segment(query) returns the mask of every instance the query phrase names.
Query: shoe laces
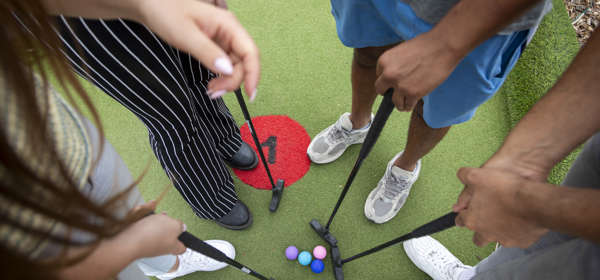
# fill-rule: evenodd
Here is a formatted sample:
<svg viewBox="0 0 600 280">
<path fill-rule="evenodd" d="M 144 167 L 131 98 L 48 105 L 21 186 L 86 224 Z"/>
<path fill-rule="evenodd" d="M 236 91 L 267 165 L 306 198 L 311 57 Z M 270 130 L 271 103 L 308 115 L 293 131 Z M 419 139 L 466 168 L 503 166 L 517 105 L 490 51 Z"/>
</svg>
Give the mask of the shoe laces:
<svg viewBox="0 0 600 280">
<path fill-rule="evenodd" d="M 189 249 L 186 249 L 186 251 L 184 254 L 180 255 L 180 265 L 182 265 L 182 267 L 190 268 L 196 268 L 210 265 L 211 259 L 201 254 Z"/>
<path fill-rule="evenodd" d="M 390 170 L 388 175 L 386 179 L 384 190 L 384 197 L 390 200 L 396 199 L 398 195 L 403 191 L 408 188 L 409 183 L 407 179 L 395 177 Z"/>
<path fill-rule="evenodd" d="M 428 254 L 432 261 L 433 266 L 447 277 L 446 279 L 453 279 L 457 269 L 461 268 L 464 266 L 454 258 L 447 255 L 434 250 L 428 253 Z"/>
<path fill-rule="evenodd" d="M 351 132 L 343 128 L 339 122 L 336 122 L 327 135 L 328 136 L 328 140 L 332 143 L 336 143 L 340 141 L 341 140 L 346 139 L 349 135 L 350 133 Z"/>
</svg>

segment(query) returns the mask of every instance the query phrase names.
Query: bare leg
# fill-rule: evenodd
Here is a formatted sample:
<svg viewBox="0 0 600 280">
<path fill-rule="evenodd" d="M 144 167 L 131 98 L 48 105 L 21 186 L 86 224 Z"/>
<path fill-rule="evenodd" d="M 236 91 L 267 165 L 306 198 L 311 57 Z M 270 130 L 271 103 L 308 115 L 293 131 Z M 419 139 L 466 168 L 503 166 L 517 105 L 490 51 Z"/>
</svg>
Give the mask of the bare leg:
<svg viewBox="0 0 600 280">
<path fill-rule="evenodd" d="M 423 108 L 423 102 L 421 99 L 412 113 L 408 132 L 407 141 L 404 153 L 393 164 L 407 171 L 415 170 L 417 161 L 428 153 L 442 140 L 452 126 L 440 128 L 432 128 L 427 125 L 422 116 Z"/>
<path fill-rule="evenodd" d="M 376 67 L 379 56 L 388 49 L 396 45 L 389 45 L 389 46 L 354 49 L 354 54 L 352 64 L 351 76 L 352 86 L 352 109 L 350 117 L 353 124 L 353 129 L 361 128 L 367 125 L 370 120 L 372 106 L 377 95 L 375 91 L 374 85 L 376 78 Z"/>
</svg>

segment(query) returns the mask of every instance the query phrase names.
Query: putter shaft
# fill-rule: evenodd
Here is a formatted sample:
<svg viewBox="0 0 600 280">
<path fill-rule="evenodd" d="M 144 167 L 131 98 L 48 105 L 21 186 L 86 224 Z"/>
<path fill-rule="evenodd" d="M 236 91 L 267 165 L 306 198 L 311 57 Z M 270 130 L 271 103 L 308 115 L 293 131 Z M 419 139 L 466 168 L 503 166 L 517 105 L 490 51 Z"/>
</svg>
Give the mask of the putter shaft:
<svg viewBox="0 0 600 280">
<path fill-rule="evenodd" d="M 257 135 L 248 110 L 245 102 L 240 87 L 234 91 L 243 113 L 245 119 L 248 124 L 249 128 L 262 162 L 264 166 L 272 187 L 272 189 L 275 189 L 275 184 L 271 174 L 259 140 Z"/>
<path fill-rule="evenodd" d="M 414 238 L 418 238 L 426 235 L 430 235 L 444 230 L 454 226 L 457 213 L 451 212 L 426 224 L 421 226 L 409 233 L 375 247 L 353 256 L 342 260 L 341 263 L 343 264 L 357 259 L 371 254 L 396 244 Z"/>
<path fill-rule="evenodd" d="M 372 149 L 380 135 L 386 122 L 394 108 L 394 105 L 392 101 L 393 88 L 389 88 L 386 92 L 374 119 L 371 124 L 371 128 L 369 130 L 359 153 L 359 155 L 343 189 L 325 228 L 328 230 L 332 222 L 354 179 L 364 160 L 368 155 Z"/>
</svg>

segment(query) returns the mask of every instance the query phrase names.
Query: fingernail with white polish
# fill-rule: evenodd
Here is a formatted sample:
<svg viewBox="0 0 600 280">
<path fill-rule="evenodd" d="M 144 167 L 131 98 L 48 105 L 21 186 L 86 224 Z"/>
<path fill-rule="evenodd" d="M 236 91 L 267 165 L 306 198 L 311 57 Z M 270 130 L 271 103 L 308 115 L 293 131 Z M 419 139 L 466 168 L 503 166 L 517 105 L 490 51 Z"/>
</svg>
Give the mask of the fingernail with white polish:
<svg viewBox="0 0 600 280">
<path fill-rule="evenodd" d="M 183 224 L 183 232 L 186 232 L 187 230 L 187 225 L 185 224 Z"/>
<path fill-rule="evenodd" d="M 257 89 L 255 89 L 252 93 L 249 100 L 251 102 L 253 102 L 256 97 L 257 93 Z"/>
<path fill-rule="evenodd" d="M 220 90 L 216 91 L 210 95 L 211 100 L 212 99 L 215 99 L 220 97 L 224 95 L 227 91 L 225 90 Z"/>
<path fill-rule="evenodd" d="M 214 64 L 216 69 L 222 73 L 222 74 L 229 75 L 233 74 L 233 66 L 229 58 L 225 57 L 221 57 L 216 59 Z"/>
</svg>

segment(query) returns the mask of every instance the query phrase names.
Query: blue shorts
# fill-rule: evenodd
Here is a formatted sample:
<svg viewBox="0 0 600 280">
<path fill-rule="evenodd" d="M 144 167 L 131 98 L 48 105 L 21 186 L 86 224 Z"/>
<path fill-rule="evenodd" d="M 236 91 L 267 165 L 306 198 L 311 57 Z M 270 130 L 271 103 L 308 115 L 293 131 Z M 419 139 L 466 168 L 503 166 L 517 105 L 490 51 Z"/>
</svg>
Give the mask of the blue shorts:
<svg viewBox="0 0 600 280">
<path fill-rule="evenodd" d="M 534 32 L 529 30 L 525 30 L 506 35 L 497 35 L 484 42 L 466 56 L 444 83 L 423 98 L 424 104 L 424 118 L 427 124 L 433 128 L 445 127 L 464 122 L 472 118 L 477 108 L 495 94 L 500 87 L 515 64 Z M 358 48 L 382 46 L 396 44 L 413 38 L 422 33 L 429 31 L 433 26 L 417 17 L 409 5 L 397 0 L 331 0 L 332 8 L 332 13 L 335 18 L 338 35 L 343 44 L 349 47 Z"/>
</svg>

